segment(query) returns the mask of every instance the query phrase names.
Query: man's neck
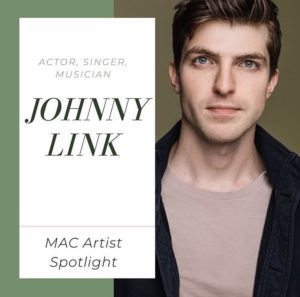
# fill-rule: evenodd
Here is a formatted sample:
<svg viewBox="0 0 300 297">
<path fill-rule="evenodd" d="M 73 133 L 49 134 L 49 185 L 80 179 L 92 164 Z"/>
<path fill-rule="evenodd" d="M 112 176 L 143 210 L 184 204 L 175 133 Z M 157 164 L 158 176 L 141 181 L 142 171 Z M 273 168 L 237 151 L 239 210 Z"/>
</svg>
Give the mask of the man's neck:
<svg viewBox="0 0 300 297">
<path fill-rule="evenodd" d="M 211 191 L 222 192 L 235 191 L 245 187 L 253 181 L 259 174 L 265 170 L 263 163 L 255 147 L 254 141 L 255 127 L 252 128 L 239 139 L 230 143 L 212 143 L 202 138 L 192 129 L 182 124 L 180 136 L 178 141 L 172 148 L 169 158 L 169 165 L 179 178 L 198 187 Z"/>
</svg>

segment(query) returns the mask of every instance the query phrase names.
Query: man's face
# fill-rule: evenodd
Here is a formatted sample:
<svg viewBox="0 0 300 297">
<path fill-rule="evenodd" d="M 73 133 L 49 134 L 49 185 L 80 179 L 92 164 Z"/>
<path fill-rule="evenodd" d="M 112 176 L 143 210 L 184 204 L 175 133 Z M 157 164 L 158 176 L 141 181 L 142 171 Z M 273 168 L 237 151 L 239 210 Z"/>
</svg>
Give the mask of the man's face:
<svg viewBox="0 0 300 297">
<path fill-rule="evenodd" d="M 174 65 L 170 64 L 170 76 L 173 87 L 180 95 L 183 115 L 182 122 L 187 127 L 192 128 L 204 140 L 215 143 L 226 143 L 236 141 L 254 128 L 256 123 L 263 113 L 267 99 L 271 94 L 277 82 L 278 71 L 270 78 L 270 61 L 267 49 L 268 31 L 266 25 L 252 25 L 236 24 L 232 25 L 224 21 L 210 21 L 199 25 L 191 39 L 187 39 L 184 45 L 180 64 L 177 72 Z"/>
</svg>

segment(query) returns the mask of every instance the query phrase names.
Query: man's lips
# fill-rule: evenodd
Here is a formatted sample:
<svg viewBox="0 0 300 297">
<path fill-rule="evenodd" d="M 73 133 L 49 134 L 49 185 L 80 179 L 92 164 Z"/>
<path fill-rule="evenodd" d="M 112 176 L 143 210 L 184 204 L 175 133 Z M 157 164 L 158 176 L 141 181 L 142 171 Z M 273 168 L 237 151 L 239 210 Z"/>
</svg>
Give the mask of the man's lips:
<svg viewBox="0 0 300 297">
<path fill-rule="evenodd" d="M 207 107 L 208 110 L 217 115 L 230 115 L 242 109 L 239 108 L 234 106 L 221 106 L 217 105 L 215 106 L 211 106 Z"/>
</svg>

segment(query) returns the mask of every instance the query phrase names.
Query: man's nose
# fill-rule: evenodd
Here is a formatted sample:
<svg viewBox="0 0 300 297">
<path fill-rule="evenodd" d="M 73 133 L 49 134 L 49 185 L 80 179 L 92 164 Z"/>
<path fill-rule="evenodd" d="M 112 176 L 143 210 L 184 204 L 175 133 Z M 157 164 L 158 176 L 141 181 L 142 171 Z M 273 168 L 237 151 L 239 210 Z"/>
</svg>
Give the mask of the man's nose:
<svg viewBox="0 0 300 297">
<path fill-rule="evenodd" d="M 214 92 L 219 95 L 224 97 L 234 93 L 235 89 L 235 83 L 232 66 L 228 65 L 220 65 L 220 66 L 216 75 L 214 83 Z"/>
</svg>

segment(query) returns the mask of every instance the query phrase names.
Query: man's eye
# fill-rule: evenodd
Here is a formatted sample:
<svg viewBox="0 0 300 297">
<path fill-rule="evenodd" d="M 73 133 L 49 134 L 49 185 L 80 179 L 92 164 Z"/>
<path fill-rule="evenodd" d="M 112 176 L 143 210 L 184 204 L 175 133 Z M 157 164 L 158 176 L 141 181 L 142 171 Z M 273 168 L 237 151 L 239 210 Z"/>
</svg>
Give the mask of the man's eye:
<svg viewBox="0 0 300 297">
<path fill-rule="evenodd" d="M 240 63 L 242 64 L 239 64 L 243 67 L 251 69 L 256 69 L 258 68 L 258 64 L 255 62 L 250 60 L 246 60 Z"/>
<path fill-rule="evenodd" d="M 198 57 L 194 59 L 194 63 L 199 64 L 207 64 L 209 63 L 209 59 L 206 57 Z"/>
</svg>

